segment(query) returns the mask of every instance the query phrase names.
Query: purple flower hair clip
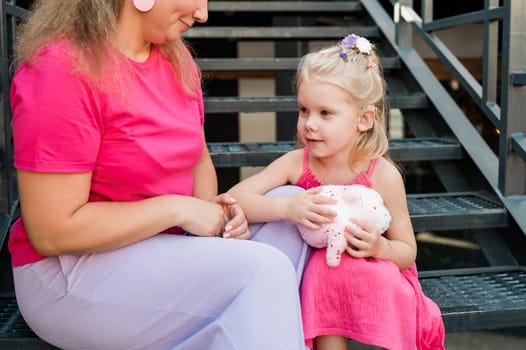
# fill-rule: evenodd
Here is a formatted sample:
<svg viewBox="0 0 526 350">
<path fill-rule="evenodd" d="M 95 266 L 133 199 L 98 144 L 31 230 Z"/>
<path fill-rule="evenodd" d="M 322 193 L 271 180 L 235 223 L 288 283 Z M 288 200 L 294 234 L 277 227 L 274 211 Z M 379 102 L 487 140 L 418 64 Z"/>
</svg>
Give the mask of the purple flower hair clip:
<svg viewBox="0 0 526 350">
<path fill-rule="evenodd" d="M 357 53 L 361 53 L 366 55 L 370 55 L 372 51 L 373 46 L 366 38 L 359 36 L 355 34 L 349 34 L 345 38 L 341 40 L 340 44 L 343 49 L 340 55 L 346 62 L 347 60 L 347 55 L 344 50 L 353 50 L 357 52 Z"/>
<path fill-rule="evenodd" d="M 342 40 L 341 41 L 341 46 L 346 49 L 352 49 L 354 48 L 356 44 L 358 39 L 360 38 L 359 36 L 354 34 L 351 34 L 347 36 Z"/>
</svg>

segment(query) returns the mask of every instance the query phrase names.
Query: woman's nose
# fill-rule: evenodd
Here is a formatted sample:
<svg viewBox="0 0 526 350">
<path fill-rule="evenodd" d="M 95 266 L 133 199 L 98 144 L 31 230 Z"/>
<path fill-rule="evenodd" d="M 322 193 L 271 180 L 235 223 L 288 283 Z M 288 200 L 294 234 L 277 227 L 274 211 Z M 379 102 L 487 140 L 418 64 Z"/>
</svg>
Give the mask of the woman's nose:
<svg viewBox="0 0 526 350">
<path fill-rule="evenodd" d="M 208 0 L 199 0 L 199 2 L 198 6 L 194 12 L 193 16 L 196 21 L 200 23 L 204 23 L 207 21 L 208 17 L 208 9 L 207 4 Z"/>
</svg>

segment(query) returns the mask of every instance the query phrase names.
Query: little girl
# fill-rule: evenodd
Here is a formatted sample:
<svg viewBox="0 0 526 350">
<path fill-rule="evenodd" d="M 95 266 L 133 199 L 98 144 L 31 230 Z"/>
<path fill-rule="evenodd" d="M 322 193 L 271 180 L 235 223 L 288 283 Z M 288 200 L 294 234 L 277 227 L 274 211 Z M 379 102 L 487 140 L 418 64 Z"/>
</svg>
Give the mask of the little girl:
<svg viewBox="0 0 526 350">
<path fill-rule="evenodd" d="M 297 125 L 298 140 L 304 147 L 290 152 L 277 159 L 259 173 L 239 183 L 230 190 L 244 209 L 249 222 L 266 222 L 284 219 L 314 229 L 334 218 L 335 213 L 331 208 L 332 200 L 319 194 L 319 186 L 326 184 L 361 184 L 372 188 L 379 192 L 392 217 L 391 225 L 384 235 L 372 234 L 365 223 L 358 223 L 358 227 L 346 227 L 348 246 L 339 266 L 335 268 L 328 267 L 325 260 L 325 249 L 314 249 L 305 270 L 301 290 L 303 319 L 306 345 L 317 350 L 345 350 L 348 346 L 348 339 L 389 349 L 444 349 L 445 331 L 440 311 L 436 304 L 422 293 L 415 264 L 416 254 L 416 242 L 408 210 L 403 179 L 398 169 L 387 156 L 388 146 L 385 124 L 385 82 L 378 58 L 371 43 L 365 38 L 351 34 L 336 45 L 307 54 L 299 64 L 296 80 L 299 115 Z M 289 197 L 263 196 L 267 191 L 284 184 L 294 184 L 307 190 Z"/>
</svg>

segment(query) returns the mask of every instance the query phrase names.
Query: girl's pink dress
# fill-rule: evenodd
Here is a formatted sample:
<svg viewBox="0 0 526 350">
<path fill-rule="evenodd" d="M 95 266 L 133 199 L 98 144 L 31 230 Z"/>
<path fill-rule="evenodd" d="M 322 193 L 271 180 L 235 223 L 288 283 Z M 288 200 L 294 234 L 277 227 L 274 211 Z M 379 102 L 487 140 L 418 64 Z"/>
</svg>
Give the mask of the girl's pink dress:
<svg viewBox="0 0 526 350">
<path fill-rule="evenodd" d="M 418 278 L 416 264 L 401 272 L 393 262 L 371 258 L 363 259 L 353 258 L 344 253 L 340 265 L 336 268 L 327 266 L 325 258 L 326 249 L 313 249 L 312 253 L 304 274 L 301 292 L 302 313 L 306 345 L 313 348 L 313 338 L 322 335 L 340 335 L 359 342 L 394 350 L 430 349 L 435 350 L 444 349 L 445 332 L 440 310 L 434 302 L 423 294 Z M 304 171 L 296 184 L 306 189 L 322 185 L 308 165 L 308 152 L 305 148 Z M 371 161 L 368 171 L 357 176 L 351 183 L 372 187 L 370 179 L 377 162 L 376 159 Z"/>
</svg>

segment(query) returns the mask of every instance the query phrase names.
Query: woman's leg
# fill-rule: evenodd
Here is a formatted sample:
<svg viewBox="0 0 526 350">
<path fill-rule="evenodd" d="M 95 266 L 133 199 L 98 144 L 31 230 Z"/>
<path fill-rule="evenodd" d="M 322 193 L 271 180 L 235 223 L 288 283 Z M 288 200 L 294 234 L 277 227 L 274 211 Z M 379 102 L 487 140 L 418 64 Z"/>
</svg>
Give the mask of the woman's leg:
<svg viewBox="0 0 526 350">
<path fill-rule="evenodd" d="M 257 242 L 172 235 L 160 235 L 115 251 L 94 255 L 53 257 L 33 264 L 15 268 L 14 273 L 17 297 L 20 309 L 28 324 L 41 338 L 63 349 L 196 349 L 233 350 L 304 349 L 299 301 L 294 269 L 287 256 L 272 247 Z"/>
<path fill-rule="evenodd" d="M 308 245 L 302 239 L 296 225 L 286 220 L 280 220 L 263 224 L 253 224 L 249 227 L 252 234 L 252 240 L 262 242 L 273 246 L 279 249 L 287 255 L 296 269 L 298 285 L 300 284 L 303 271 L 305 267 L 310 249 Z M 268 196 L 287 196 L 292 195 L 304 190 L 302 187 L 288 185 L 276 188 L 267 193 Z"/>
</svg>

